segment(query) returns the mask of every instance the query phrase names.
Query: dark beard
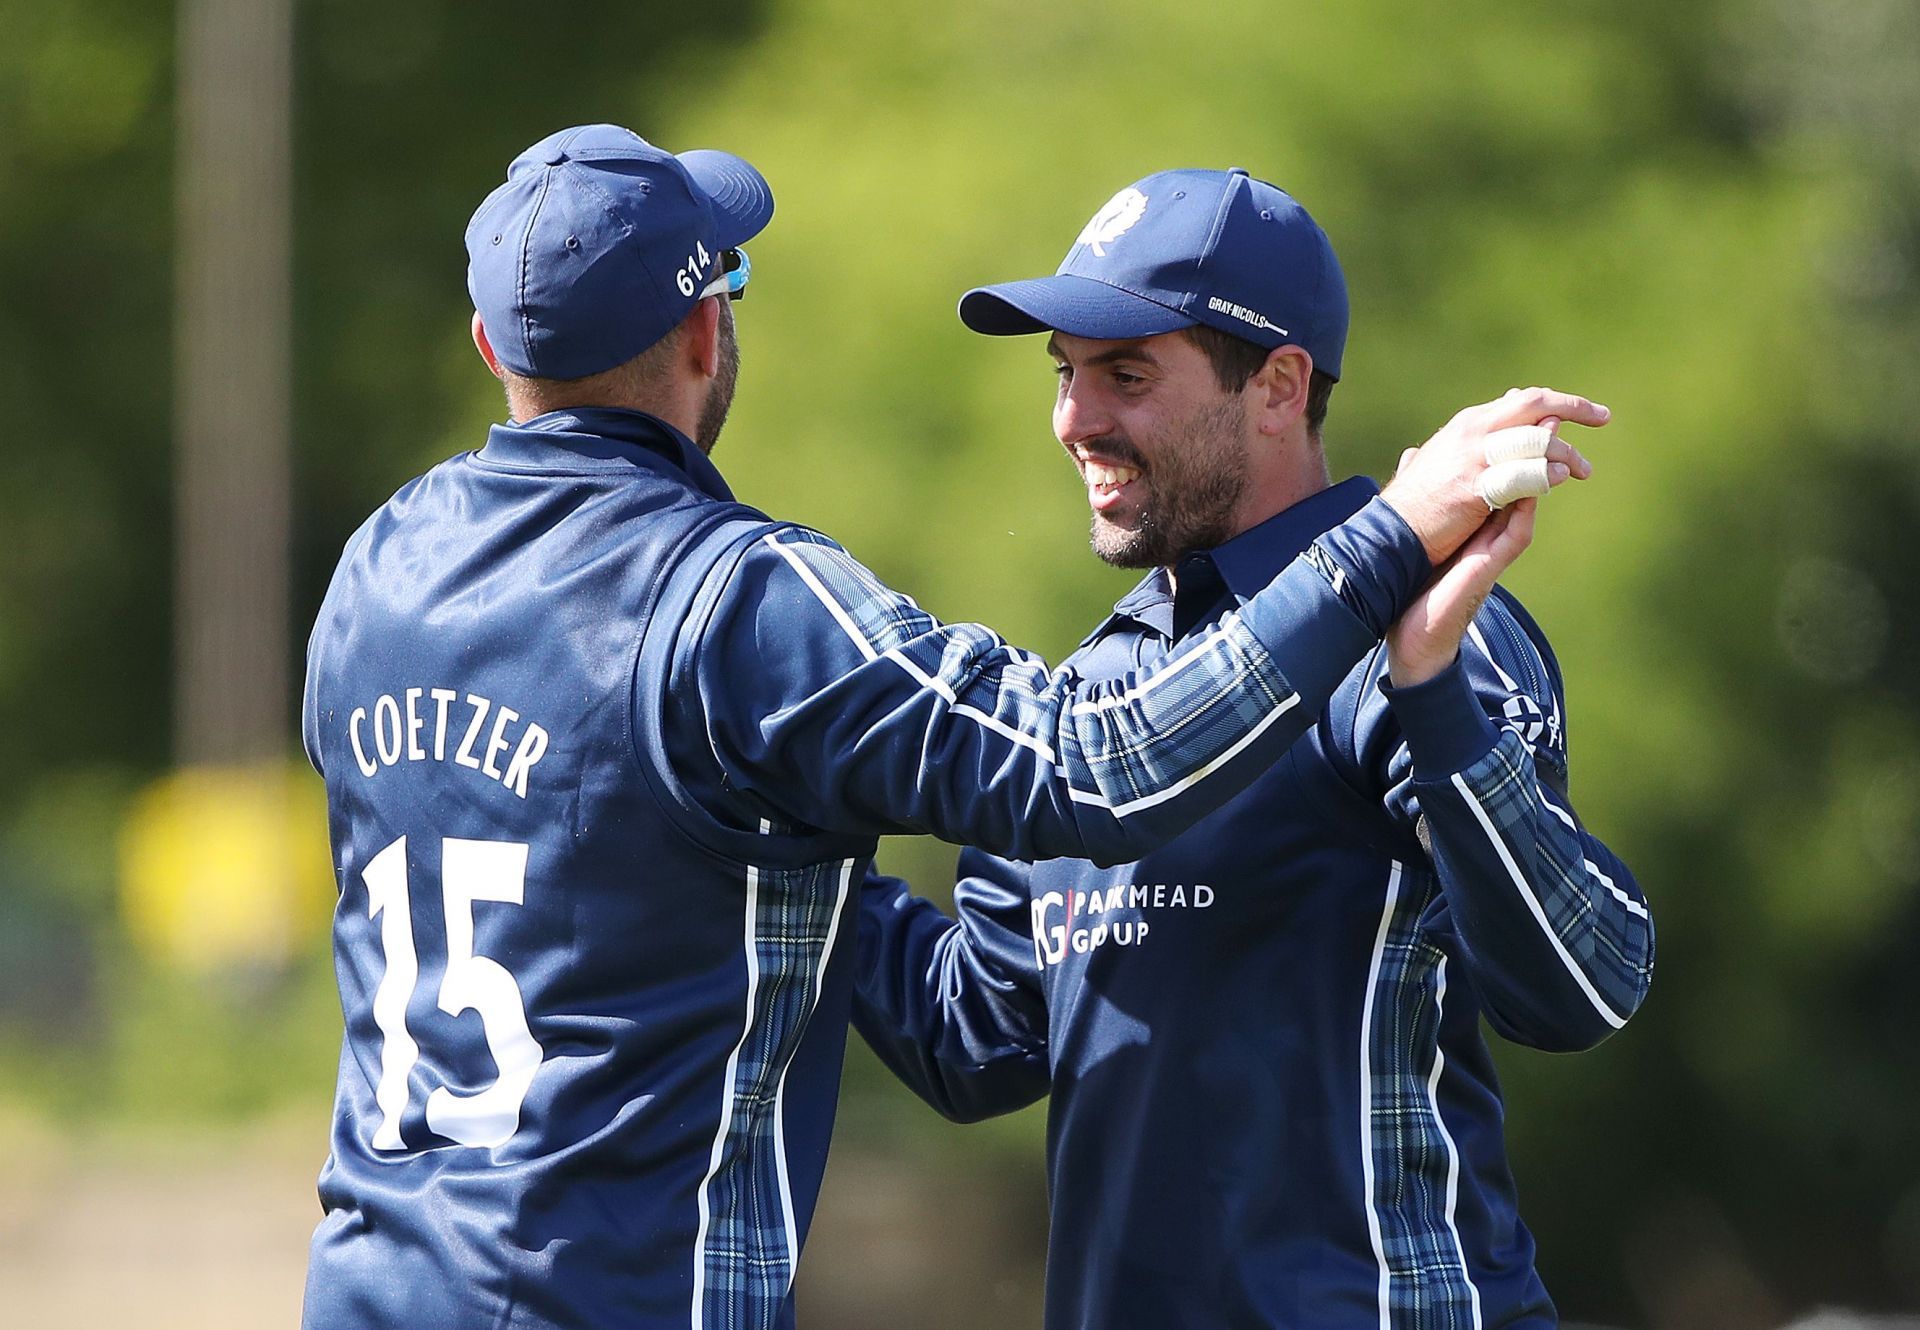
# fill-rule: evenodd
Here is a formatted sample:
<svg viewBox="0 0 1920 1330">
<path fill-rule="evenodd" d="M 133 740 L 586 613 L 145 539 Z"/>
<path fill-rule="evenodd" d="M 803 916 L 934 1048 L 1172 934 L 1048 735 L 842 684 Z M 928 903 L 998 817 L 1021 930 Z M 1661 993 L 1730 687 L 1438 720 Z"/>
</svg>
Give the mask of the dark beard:
<svg viewBox="0 0 1920 1330">
<path fill-rule="evenodd" d="M 1183 554 L 1220 545 L 1232 535 L 1232 517 L 1247 485 L 1248 459 L 1239 435 L 1244 418 L 1237 400 L 1197 411 L 1160 450 L 1160 458 L 1144 478 L 1151 489 L 1137 525 L 1131 530 L 1104 521 L 1097 513 L 1092 519 L 1090 543 L 1095 555 L 1113 566 L 1134 569 L 1173 565 Z M 1123 461 L 1140 455 L 1128 440 L 1112 440 L 1113 448 Z"/>
<path fill-rule="evenodd" d="M 721 300 L 719 338 L 719 362 L 714 380 L 697 422 L 694 440 L 704 455 L 712 452 L 724 427 L 735 391 L 740 367 L 740 356 L 730 302 Z"/>
</svg>

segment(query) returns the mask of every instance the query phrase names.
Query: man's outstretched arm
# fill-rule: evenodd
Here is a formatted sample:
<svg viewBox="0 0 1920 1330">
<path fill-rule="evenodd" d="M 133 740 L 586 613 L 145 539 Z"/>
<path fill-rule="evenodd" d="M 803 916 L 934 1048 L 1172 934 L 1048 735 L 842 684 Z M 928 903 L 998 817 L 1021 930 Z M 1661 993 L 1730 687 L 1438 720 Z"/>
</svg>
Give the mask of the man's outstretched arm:
<svg viewBox="0 0 1920 1330">
<path fill-rule="evenodd" d="M 944 625 L 889 588 L 827 538 L 795 528 L 771 528 L 716 578 L 716 590 L 686 627 L 675 672 L 697 679 L 697 695 L 683 694 L 734 795 L 751 814 L 850 833 L 922 832 L 1024 859 L 1070 856 L 1121 863 L 1165 842 L 1250 784 L 1311 722 L 1331 691 L 1427 581 L 1431 559 L 1447 555 L 1486 521 L 1487 507 L 1474 485 L 1488 467 L 1489 442 L 1555 412 L 1605 420 L 1603 407 L 1543 390 L 1464 411 L 1420 450 L 1379 501 L 1325 535 L 1234 615 L 1151 671 L 1091 686 L 1063 676 L 977 625 Z M 1584 473 L 1584 458 L 1555 439 L 1542 463 L 1556 480 Z"/>
</svg>

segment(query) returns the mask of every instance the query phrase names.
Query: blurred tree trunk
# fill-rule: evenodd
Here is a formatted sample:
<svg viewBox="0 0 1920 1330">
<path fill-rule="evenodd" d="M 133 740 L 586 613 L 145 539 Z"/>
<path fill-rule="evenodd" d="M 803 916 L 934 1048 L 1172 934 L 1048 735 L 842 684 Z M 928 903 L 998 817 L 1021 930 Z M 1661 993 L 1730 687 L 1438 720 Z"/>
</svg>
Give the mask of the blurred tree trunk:
<svg viewBox="0 0 1920 1330">
<path fill-rule="evenodd" d="M 175 639 L 175 753 L 182 764 L 242 762 L 277 756 L 285 750 L 289 709 L 287 625 L 289 541 L 291 0 L 180 0 L 178 39 L 178 260 L 175 334 L 176 528 Z"/>
</svg>

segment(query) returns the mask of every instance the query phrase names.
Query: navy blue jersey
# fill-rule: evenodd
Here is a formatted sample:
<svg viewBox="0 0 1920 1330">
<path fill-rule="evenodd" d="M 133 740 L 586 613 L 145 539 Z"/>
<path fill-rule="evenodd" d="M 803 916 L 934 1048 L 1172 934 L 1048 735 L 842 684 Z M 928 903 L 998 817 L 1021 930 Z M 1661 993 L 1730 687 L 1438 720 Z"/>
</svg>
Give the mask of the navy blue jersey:
<svg viewBox="0 0 1920 1330">
<path fill-rule="evenodd" d="M 348 543 L 311 637 L 303 721 L 308 754 L 325 777 L 340 898 L 332 935 L 346 1030 L 304 1310 L 309 1328 L 782 1326 L 827 1150 L 850 999 L 852 913 L 879 834 L 926 831 L 1025 858 L 1133 859 L 1219 806 L 1282 755 L 1427 572 L 1417 540 L 1388 508 L 1373 505 L 1160 667 L 1083 685 L 974 625 L 941 625 L 825 538 L 737 505 L 708 461 L 667 425 L 634 411 L 580 410 L 493 429 L 484 448 L 446 462 L 401 489 Z"/>
<path fill-rule="evenodd" d="M 962 856 L 957 922 L 890 879 L 872 876 L 864 888 L 855 1022 L 884 1059 L 931 1104 L 962 1120 L 1009 1109 L 1051 1092 L 1048 1143 L 1051 1218 L 1046 1323 L 1057 1330 L 1282 1327 L 1333 1330 L 1470 1330 L 1554 1325 L 1505 1159 L 1500 1091 L 1479 1023 L 1538 1048 L 1583 1049 L 1625 1022 L 1645 995 L 1654 952 L 1650 916 L 1631 874 L 1576 818 L 1567 797 L 1566 733 L 1560 672 L 1540 632 L 1516 602 L 1499 590 L 1482 609 L 1454 666 L 1418 688 L 1387 689 L 1384 647 L 1351 671 L 1311 731 L 1253 787 L 1162 848 L 1113 868 L 1067 858 L 1028 864 L 970 850 Z M 1371 482 L 1349 481 L 1178 567 L 1176 596 L 1164 571 L 1150 575 L 1062 668 L 1088 680 L 1146 668 L 1210 628 L 1251 587 L 1369 499 Z"/>
</svg>

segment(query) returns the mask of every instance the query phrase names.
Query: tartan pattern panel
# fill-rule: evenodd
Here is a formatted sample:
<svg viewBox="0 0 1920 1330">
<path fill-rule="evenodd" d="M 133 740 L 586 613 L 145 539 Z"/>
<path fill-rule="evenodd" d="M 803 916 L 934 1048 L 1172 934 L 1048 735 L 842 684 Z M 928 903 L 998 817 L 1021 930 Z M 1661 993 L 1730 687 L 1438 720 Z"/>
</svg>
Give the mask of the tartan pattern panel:
<svg viewBox="0 0 1920 1330">
<path fill-rule="evenodd" d="M 1451 1213 L 1449 1177 L 1455 1166 L 1453 1149 L 1438 1114 L 1431 1081 L 1438 1056 L 1445 955 L 1422 934 L 1417 921 L 1437 886 L 1432 875 L 1407 866 L 1402 872 L 1383 932 L 1369 1024 L 1367 1142 L 1372 1160 L 1373 1195 L 1367 1199 L 1377 1220 L 1384 1285 L 1382 1330 L 1478 1330 L 1477 1302 Z"/>
<path fill-rule="evenodd" d="M 790 1289 L 797 1252 L 790 1249 L 788 1202 L 781 1173 L 777 1101 L 781 1080 L 810 1019 L 838 903 L 842 900 L 850 863 L 841 861 L 783 870 L 760 869 L 753 939 L 757 973 L 752 1012 L 739 1049 L 731 1089 L 730 1118 L 718 1168 L 708 1184 L 710 1222 L 701 1258 L 705 1273 L 699 1326 L 707 1330 L 769 1330 L 776 1325 Z"/>
<path fill-rule="evenodd" d="M 1531 868 L 1528 858 L 1547 871 L 1526 871 L 1551 931 L 1610 1009 L 1624 1017 L 1638 1008 L 1649 990 L 1654 961 L 1654 930 L 1646 907 L 1620 889 L 1588 858 L 1583 830 L 1552 802 L 1537 780 L 1528 745 L 1521 734 L 1508 727 L 1488 754 L 1460 776 L 1524 871 Z"/>
</svg>

